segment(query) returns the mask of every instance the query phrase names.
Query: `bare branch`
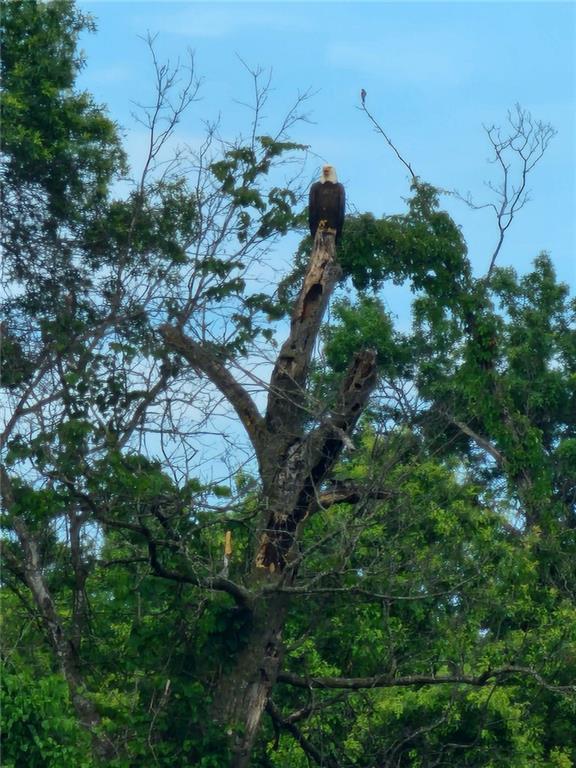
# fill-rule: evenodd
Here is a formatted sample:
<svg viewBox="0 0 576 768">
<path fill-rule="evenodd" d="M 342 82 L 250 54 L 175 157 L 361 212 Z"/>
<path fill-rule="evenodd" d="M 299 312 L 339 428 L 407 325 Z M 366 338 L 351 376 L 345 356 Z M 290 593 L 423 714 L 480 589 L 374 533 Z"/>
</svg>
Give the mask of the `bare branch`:
<svg viewBox="0 0 576 768">
<path fill-rule="evenodd" d="M 413 183 L 418 185 L 418 177 L 415 173 L 411 165 L 399 151 L 397 147 L 385 131 L 381 125 L 366 106 L 366 95 L 365 91 L 362 91 L 361 98 L 361 106 L 356 108 L 365 113 L 375 128 L 376 132 L 380 133 L 394 152 L 397 157 L 410 173 Z"/>
<path fill-rule="evenodd" d="M 543 156 L 556 131 L 549 123 L 534 121 L 530 113 L 517 104 L 514 111 L 508 110 L 509 131 L 503 136 L 501 127 L 483 126 L 492 148 L 493 155 L 489 162 L 499 167 L 501 176 L 499 185 L 489 181 L 486 186 L 496 195 L 497 201 L 480 204 L 474 203 L 469 192 L 465 197 L 457 191 L 450 193 L 474 210 L 490 208 L 495 212 L 498 234 L 497 242 L 492 254 L 485 280 L 490 277 L 504 242 L 506 233 L 518 213 L 529 201 L 529 191 L 527 187 L 528 176 Z"/>
<path fill-rule="evenodd" d="M 424 675 L 414 675 L 398 677 L 388 674 L 379 675 L 368 677 L 348 678 L 340 677 L 304 677 L 288 672 L 280 672 L 277 681 L 301 688 L 322 688 L 356 690 L 397 687 L 405 687 L 427 685 L 465 685 L 477 687 L 492 684 L 496 680 L 500 682 L 516 676 L 526 676 L 531 677 L 541 686 L 553 692 L 568 694 L 576 694 L 576 685 L 558 686 L 548 683 L 537 671 L 530 668 L 513 666 L 508 666 L 493 670 L 488 670 L 476 676 L 460 675 L 434 676 Z M 508 684 L 516 684 L 512 678 Z"/>
<path fill-rule="evenodd" d="M 309 414 L 306 400 L 303 394 L 311 359 L 321 322 L 332 294 L 342 272 L 337 260 L 334 235 L 318 230 L 310 259 L 300 292 L 292 313 L 290 332 L 279 353 L 271 376 L 265 421 L 268 432 L 276 438 L 270 447 L 265 476 L 273 479 L 281 458 L 285 454 Z"/>
<path fill-rule="evenodd" d="M 144 40 L 151 54 L 156 82 L 155 87 L 156 99 L 154 104 L 150 107 L 140 104 L 135 105 L 142 111 L 144 117 L 135 114 L 134 118 L 148 129 L 148 151 L 141 174 L 139 186 L 141 195 L 143 195 L 147 177 L 157 161 L 161 152 L 173 134 L 176 127 L 183 115 L 192 103 L 197 100 L 201 82 L 195 77 L 194 54 L 188 50 L 189 62 L 185 66 L 179 61 L 172 67 L 169 62 L 161 63 L 156 56 L 155 43 L 157 36 L 148 34 Z M 176 97 L 175 104 L 171 100 L 171 95 L 180 83 L 180 75 L 185 72 L 184 84 Z"/>
<path fill-rule="evenodd" d="M 228 400 L 234 408 L 244 427 L 250 439 L 260 461 L 262 461 L 262 443 L 264 426 L 263 421 L 254 402 L 248 393 L 233 377 L 226 366 L 210 353 L 206 347 L 199 344 L 185 334 L 179 326 L 164 324 L 158 330 L 169 346 L 180 353 L 190 364 L 194 368 L 203 372 Z"/>
<path fill-rule="evenodd" d="M 444 411 L 443 412 L 448 421 L 458 428 L 462 432 L 473 440 L 478 446 L 492 457 L 501 468 L 504 465 L 505 461 L 504 457 L 496 447 L 485 438 L 481 436 L 465 423 L 457 419 Z"/>
</svg>

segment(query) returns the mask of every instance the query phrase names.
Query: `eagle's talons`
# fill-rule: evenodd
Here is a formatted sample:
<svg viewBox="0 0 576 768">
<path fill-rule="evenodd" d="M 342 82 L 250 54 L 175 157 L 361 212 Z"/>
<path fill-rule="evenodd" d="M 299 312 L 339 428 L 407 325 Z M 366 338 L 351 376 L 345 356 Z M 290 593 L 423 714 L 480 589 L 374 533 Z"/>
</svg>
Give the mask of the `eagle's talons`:
<svg viewBox="0 0 576 768">
<path fill-rule="evenodd" d="M 322 234 L 331 234 L 336 236 L 337 232 L 335 228 L 329 226 L 329 220 L 323 219 L 319 222 L 317 230 Z"/>
</svg>

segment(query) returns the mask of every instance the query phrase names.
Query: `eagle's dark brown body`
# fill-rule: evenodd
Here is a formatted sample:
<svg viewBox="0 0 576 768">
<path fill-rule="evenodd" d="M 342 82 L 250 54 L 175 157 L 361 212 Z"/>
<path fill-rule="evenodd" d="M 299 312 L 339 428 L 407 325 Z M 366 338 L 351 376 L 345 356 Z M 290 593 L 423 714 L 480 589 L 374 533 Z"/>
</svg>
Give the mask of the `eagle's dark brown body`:
<svg viewBox="0 0 576 768">
<path fill-rule="evenodd" d="M 311 236 L 315 237 L 318 227 L 324 222 L 321 228 L 334 230 L 336 234 L 336 244 L 340 241 L 345 212 L 345 192 L 342 184 L 328 180 L 323 180 L 312 183 L 309 196 L 309 221 Z"/>
</svg>

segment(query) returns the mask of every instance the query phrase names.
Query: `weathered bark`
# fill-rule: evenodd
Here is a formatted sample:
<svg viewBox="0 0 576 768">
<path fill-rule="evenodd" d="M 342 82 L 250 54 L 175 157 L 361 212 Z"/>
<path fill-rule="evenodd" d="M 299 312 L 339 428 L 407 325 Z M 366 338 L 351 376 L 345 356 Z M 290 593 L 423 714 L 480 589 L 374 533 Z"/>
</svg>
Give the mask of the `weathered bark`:
<svg viewBox="0 0 576 768">
<path fill-rule="evenodd" d="M 296 540 L 298 526 L 318 508 L 319 489 L 337 459 L 360 415 L 376 383 L 375 353 L 369 349 L 357 354 L 346 375 L 340 389 L 337 408 L 325 414 L 322 422 L 317 428 L 293 441 L 278 467 L 270 485 L 264 484 L 266 504 L 266 517 L 256 561 L 257 566 L 273 573 L 284 569 Z"/>
<path fill-rule="evenodd" d="M 74 642 L 66 633 L 62 619 L 57 610 L 52 596 L 43 577 L 38 544 L 22 519 L 16 517 L 13 521 L 14 529 L 18 536 L 23 552 L 23 577 L 31 593 L 60 667 L 61 672 L 67 683 L 72 704 L 81 725 L 90 731 L 92 739 L 92 749 L 96 758 L 103 760 L 110 760 L 116 754 L 110 741 L 97 732 L 101 719 L 94 705 L 84 694 L 85 686 L 79 666 Z"/>
<path fill-rule="evenodd" d="M 215 692 L 213 712 L 214 719 L 223 725 L 231 739 L 232 763 L 233 768 L 246 768 L 250 763 L 251 749 L 259 729 L 262 716 L 282 666 L 283 654 L 282 633 L 288 609 L 288 595 L 273 593 L 267 599 L 261 598 L 253 608 L 250 629 L 243 648 L 234 660 L 232 669 L 222 675 Z"/>
<path fill-rule="evenodd" d="M 269 436 L 274 437 L 274 441 L 268 441 L 267 461 L 268 469 L 274 475 L 280 457 L 285 453 L 293 437 L 300 436 L 302 423 L 310 416 L 305 395 L 305 386 L 312 354 L 321 322 L 331 295 L 342 273 L 335 257 L 335 242 L 334 235 L 319 231 L 316 236 L 312 253 L 303 284 L 292 314 L 290 332 L 280 351 L 271 377 L 266 417 L 266 425 Z"/>
<path fill-rule="evenodd" d="M 262 507 L 259 546 L 247 587 L 255 597 L 245 605 L 250 612 L 250 628 L 243 647 L 217 685 L 214 697 L 213 715 L 231 737 L 234 768 L 246 768 L 262 717 L 281 670 L 283 657 L 282 634 L 288 611 L 289 594 L 281 589 L 294 583 L 296 568 L 290 566 L 303 522 L 319 507 L 320 489 L 356 424 L 376 383 L 376 355 L 371 349 L 357 353 L 344 378 L 332 408 L 323 409 L 321 418 L 312 413 L 306 392 L 310 363 L 321 323 L 330 298 L 342 272 L 336 260 L 334 232 L 318 230 L 302 288 L 293 310 L 289 335 L 281 349 L 271 376 L 266 414 L 262 419 L 249 395 L 223 364 L 206 349 L 185 334 L 181 327 L 166 324 L 159 329 L 167 344 L 213 382 L 236 411 L 255 449 L 262 480 Z"/>
</svg>

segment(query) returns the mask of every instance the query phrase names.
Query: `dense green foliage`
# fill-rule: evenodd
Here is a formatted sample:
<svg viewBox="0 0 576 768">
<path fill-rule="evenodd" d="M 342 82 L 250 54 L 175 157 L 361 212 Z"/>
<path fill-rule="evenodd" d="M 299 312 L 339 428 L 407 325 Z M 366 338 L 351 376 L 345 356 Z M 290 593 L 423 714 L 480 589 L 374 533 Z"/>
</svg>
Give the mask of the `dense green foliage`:
<svg viewBox="0 0 576 768">
<path fill-rule="evenodd" d="M 255 553 L 259 487 L 252 458 L 244 452 L 239 430 L 224 440 L 220 404 L 202 376 L 167 350 L 157 328 L 170 317 L 187 325 L 199 345 L 231 370 L 250 369 L 256 352 L 274 358 L 270 318 L 281 316 L 297 292 L 311 241 L 305 237 L 292 274 L 270 295 L 252 290 L 260 259 L 276 239 L 302 222 L 296 189 L 279 187 L 275 167 L 302 149 L 280 128 L 230 146 L 209 134 L 195 178 L 163 172 L 154 155 L 136 187 L 117 200 L 110 185 L 127 170 L 114 124 L 87 94 L 76 91 L 77 35 L 92 24 L 67 0 L 14 0 L 3 9 L 3 177 L 6 208 L 2 388 L 8 414 L 3 453 L 2 765 L 54 768 L 103 764 L 80 718 L 74 680 L 98 716 L 91 735 L 110 747 L 107 766 L 228 766 L 227 736 L 211 719 L 213 693 L 247 639 L 251 615 L 213 580 L 223 574 L 240 587 L 247 582 Z M 576 573 L 576 304 L 556 277 L 550 256 L 540 253 L 526 275 L 496 268 L 487 279 L 473 276 L 461 231 L 441 207 L 434 188 L 416 181 L 405 213 L 378 219 L 367 213 L 347 219 L 339 255 L 349 296 L 334 303 L 305 403 L 315 420 L 358 349 L 375 348 L 382 381 L 357 434 L 334 472 L 321 510 L 303 526 L 298 579 L 290 593 L 283 668 L 252 758 L 257 767 L 330 766 L 568 768 L 576 763 Z M 412 328 L 400 331 L 381 300 L 388 281 L 412 287 Z M 54 611 L 34 593 L 34 573 L 53 599 Z M 225 531 L 233 532 L 231 562 L 222 561 Z M 207 450 L 213 473 L 201 471 Z M 54 641 L 56 624 L 66 650 Z"/>
<path fill-rule="evenodd" d="M 75 716 L 70 707 L 65 683 L 61 676 L 50 675 L 48 671 L 34 679 L 27 670 L 15 674 L 4 670 L 1 683 L 2 705 L 1 725 L 2 729 L 2 765 L 6 768 L 16 768 L 27 766 L 31 768 L 71 765 L 87 768 L 91 765 L 89 743 L 86 732 L 81 729 Z"/>
</svg>

